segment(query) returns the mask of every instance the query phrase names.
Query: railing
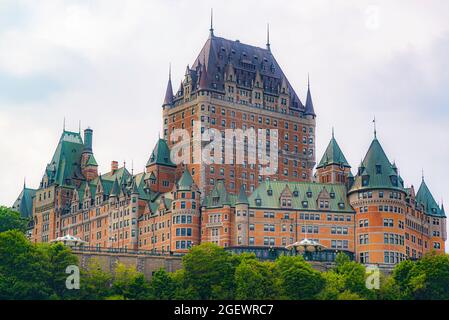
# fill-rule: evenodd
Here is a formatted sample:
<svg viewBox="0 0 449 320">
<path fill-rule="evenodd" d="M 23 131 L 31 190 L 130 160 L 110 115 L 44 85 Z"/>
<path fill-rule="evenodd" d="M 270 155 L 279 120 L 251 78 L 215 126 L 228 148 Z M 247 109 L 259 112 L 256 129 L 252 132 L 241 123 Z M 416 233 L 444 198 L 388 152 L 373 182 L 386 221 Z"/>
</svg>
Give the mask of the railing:
<svg viewBox="0 0 449 320">
<path fill-rule="evenodd" d="M 265 260 L 275 260 L 279 257 L 283 255 L 289 256 L 302 255 L 306 261 L 325 262 L 334 262 L 336 257 L 338 253 L 343 253 L 347 255 L 351 259 L 349 260 L 354 260 L 354 255 L 352 252 L 343 250 L 334 250 L 326 249 L 321 251 L 315 252 L 296 252 L 293 250 L 289 250 L 283 247 L 262 247 L 243 246 L 239 247 L 231 247 L 225 248 L 225 250 L 236 254 L 249 253 L 254 253 L 258 259 Z"/>
<path fill-rule="evenodd" d="M 153 250 L 137 250 L 122 248 L 103 247 L 81 246 L 71 246 L 72 251 L 77 252 L 84 252 L 107 253 L 115 253 L 132 254 L 136 255 L 159 256 L 183 256 L 185 253 L 178 253 L 170 251 L 159 251 L 155 249 Z"/>
</svg>

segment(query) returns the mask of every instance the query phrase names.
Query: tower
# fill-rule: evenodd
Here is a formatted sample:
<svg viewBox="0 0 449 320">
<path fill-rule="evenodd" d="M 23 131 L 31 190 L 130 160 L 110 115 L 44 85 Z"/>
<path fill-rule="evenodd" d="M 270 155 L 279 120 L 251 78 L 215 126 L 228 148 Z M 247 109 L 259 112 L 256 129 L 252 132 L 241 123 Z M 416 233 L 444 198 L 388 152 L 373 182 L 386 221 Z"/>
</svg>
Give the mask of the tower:
<svg viewBox="0 0 449 320">
<path fill-rule="evenodd" d="M 358 260 L 362 263 L 389 264 L 395 264 L 405 259 L 405 232 L 406 194 L 402 180 L 394 166 L 388 159 L 379 141 L 375 136 L 359 168 L 353 184 L 348 193 L 350 205 L 356 210 L 356 253 Z"/>
<path fill-rule="evenodd" d="M 167 142 L 163 139 L 159 139 L 155 146 L 149 159 L 146 165 L 146 171 L 149 176 L 146 180 L 147 186 L 153 191 L 162 193 L 171 191 L 173 187 L 173 183 L 175 180 L 176 168 L 178 167 L 171 161 L 170 154 L 170 150 L 168 147 Z"/>
<path fill-rule="evenodd" d="M 351 167 L 348 163 L 336 140 L 334 136 L 334 130 L 332 130 L 332 136 L 324 154 L 321 159 L 317 167 L 316 175 L 317 177 L 317 181 L 321 183 L 342 184 L 347 184 L 349 181 L 350 171 Z"/>
<path fill-rule="evenodd" d="M 201 133 L 207 133 L 212 130 L 224 136 L 227 129 L 240 129 L 245 132 L 250 129 L 267 129 L 268 137 L 277 131 L 277 142 L 272 144 L 268 142 L 259 148 L 260 153 L 278 148 L 276 168 L 267 175 L 263 171 L 260 162 L 250 163 L 248 155 L 251 141 L 245 135 L 240 142 L 232 140 L 231 150 L 231 164 L 226 161 L 227 155 L 223 147 L 213 151 L 214 156 L 218 152 L 218 160 L 212 163 L 204 163 L 200 161 L 194 161 L 193 156 L 206 142 L 201 145 L 190 142 L 189 149 L 191 157 L 186 165 L 202 194 L 208 194 L 220 180 L 226 177 L 225 184 L 230 194 L 237 195 L 242 186 L 246 193 L 251 193 L 263 180 L 312 181 L 312 171 L 315 165 L 315 133 L 316 117 L 309 82 L 307 90 L 306 105 L 302 102 L 274 57 L 268 38 L 266 47 L 262 48 L 218 37 L 212 28 L 204 45 L 191 67 L 187 66 L 180 89 L 172 96 L 169 92 L 162 106 L 163 112 L 164 138 L 171 148 L 175 143 L 171 138 L 175 129 L 185 129 L 187 137 L 194 137 L 194 123 L 201 123 Z M 243 163 L 236 163 L 238 149 L 244 149 Z"/>
<path fill-rule="evenodd" d="M 92 147 L 93 134 L 93 130 L 89 128 L 84 130 L 84 147 L 82 152 L 81 161 L 81 171 L 86 180 L 90 181 L 98 177 L 98 165 L 93 154 Z"/>
<path fill-rule="evenodd" d="M 234 243 L 240 246 L 249 246 L 249 214 L 248 210 L 249 206 L 249 202 L 245 190 L 241 186 L 237 199 L 235 203 L 235 213 L 236 219 L 235 217 L 236 229 L 236 238 Z"/>
</svg>

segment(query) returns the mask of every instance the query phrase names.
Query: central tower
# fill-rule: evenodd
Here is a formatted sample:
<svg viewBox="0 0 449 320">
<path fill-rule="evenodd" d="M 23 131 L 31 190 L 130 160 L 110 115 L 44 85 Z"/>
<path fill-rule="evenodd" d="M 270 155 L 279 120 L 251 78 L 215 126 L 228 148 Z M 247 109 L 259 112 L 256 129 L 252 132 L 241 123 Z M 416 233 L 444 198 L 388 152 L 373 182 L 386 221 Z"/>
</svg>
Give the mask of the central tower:
<svg viewBox="0 0 449 320">
<path fill-rule="evenodd" d="M 186 67 L 184 78 L 177 91 L 173 94 L 171 75 L 169 78 L 165 98 L 162 106 L 163 112 L 163 138 L 168 142 L 170 149 L 174 144 L 169 136 L 177 129 L 186 129 L 193 136 L 194 122 L 201 123 L 201 132 L 212 128 L 220 131 L 223 137 L 226 129 L 254 129 L 257 135 L 258 129 L 278 130 L 277 146 L 263 145 L 263 150 L 273 147 L 278 149 L 278 166 L 273 174 L 262 176 L 260 164 L 248 164 L 247 154 L 248 144 L 244 139 L 245 161 L 240 164 L 225 164 L 224 146 L 220 163 L 207 164 L 190 162 L 185 165 L 204 196 L 210 192 L 218 180 L 224 179 L 227 191 L 232 194 L 238 194 L 241 187 L 248 193 L 254 191 L 260 182 L 268 179 L 274 181 L 312 181 L 312 170 L 315 165 L 315 133 L 316 119 L 309 83 L 305 106 L 301 101 L 271 52 L 270 44 L 268 38 L 266 48 L 253 46 L 215 36 L 211 25 L 209 37 L 191 67 Z M 191 159 L 199 145 L 198 141 L 190 141 Z"/>
</svg>

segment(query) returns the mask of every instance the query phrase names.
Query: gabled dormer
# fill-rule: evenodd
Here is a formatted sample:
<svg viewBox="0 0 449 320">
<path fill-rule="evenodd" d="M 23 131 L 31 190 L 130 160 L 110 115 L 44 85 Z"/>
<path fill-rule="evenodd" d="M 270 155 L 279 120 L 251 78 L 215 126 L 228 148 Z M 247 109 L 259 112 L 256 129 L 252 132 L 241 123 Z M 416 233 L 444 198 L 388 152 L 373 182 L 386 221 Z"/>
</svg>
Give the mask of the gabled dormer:
<svg viewBox="0 0 449 320">
<path fill-rule="evenodd" d="M 288 185 L 289 184 L 286 184 L 280 195 L 279 200 L 280 206 L 283 208 L 291 208 L 292 206 L 292 200 L 293 194 Z"/>
</svg>

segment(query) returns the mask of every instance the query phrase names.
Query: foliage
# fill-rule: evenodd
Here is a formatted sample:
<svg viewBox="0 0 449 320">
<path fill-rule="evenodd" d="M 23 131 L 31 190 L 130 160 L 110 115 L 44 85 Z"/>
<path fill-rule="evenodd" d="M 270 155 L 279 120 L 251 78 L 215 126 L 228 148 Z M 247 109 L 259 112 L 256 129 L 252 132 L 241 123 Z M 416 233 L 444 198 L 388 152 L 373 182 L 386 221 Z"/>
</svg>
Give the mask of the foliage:
<svg viewBox="0 0 449 320">
<path fill-rule="evenodd" d="M 112 289 L 114 295 L 119 296 L 123 296 L 127 300 L 140 300 L 149 299 L 150 295 L 150 287 L 145 278 L 143 274 L 137 271 L 135 267 L 131 266 L 125 266 L 124 264 L 118 263 L 115 269 L 114 282 L 113 280 Z"/>
<path fill-rule="evenodd" d="M 112 286 L 112 276 L 110 273 L 103 271 L 102 267 L 97 259 L 90 259 L 86 268 L 86 269 L 81 271 L 81 275 L 80 292 L 79 298 L 85 300 L 101 300 L 112 295 L 111 284 Z"/>
<path fill-rule="evenodd" d="M 137 269 L 118 263 L 113 273 L 103 270 L 98 260 L 90 259 L 85 269 L 81 269 L 80 290 L 68 290 L 65 286 L 67 265 L 78 265 L 77 259 L 70 249 L 60 243 L 52 244 L 32 244 L 21 231 L 12 230 L 0 233 L 0 299 L 76 299 L 95 300 L 162 299 L 166 300 L 189 299 L 304 299 L 349 300 L 374 299 L 388 300 L 409 299 L 449 299 L 449 255 L 428 254 L 418 261 L 405 260 L 396 266 L 391 275 L 380 274 L 380 290 L 370 290 L 365 287 L 366 271 L 364 266 L 349 259 L 345 254 L 337 255 L 335 267 L 327 272 L 320 272 L 316 270 L 300 256 L 282 256 L 273 262 L 264 262 L 257 260 L 255 256 L 250 254 L 234 255 L 213 244 L 202 244 L 191 249 L 189 253 L 183 257 L 183 267 L 175 272 L 169 273 L 162 269 L 156 271 L 149 283 Z"/>
<path fill-rule="evenodd" d="M 320 272 L 314 269 L 300 256 L 282 256 L 276 260 L 276 267 L 279 272 L 281 287 L 284 296 L 289 299 L 298 300 L 308 300 L 315 299 L 320 292 L 324 287 L 325 281 Z"/>
<path fill-rule="evenodd" d="M 426 255 L 421 259 L 415 262 L 405 261 L 399 264 L 395 269 L 393 273 L 394 284 L 392 286 L 396 288 L 401 294 L 401 299 L 435 300 L 449 300 L 449 254 L 442 255 L 431 253 Z"/>
<path fill-rule="evenodd" d="M 13 300 L 30 299 L 48 299 L 55 294 L 51 284 L 51 269 L 46 258 L 43 253 L 30 243 L 26 238 L 23 233 L 17 230 L 13 230 L 0 233 L 0 299 L 9 299 Z"/>
<path fill-rule="evenodd" d="M 3 206 L 0 206 L 0 232 L 3 232 L 11 230 L 18 230 L 22 232 L 25 232 L 27 228 L 28 223 L 28 219 L 21 218 L 19 213 L 8 208 Z"/>
<path fill-rule="evenodd" d="M 234 296 L 234 277 L 235 269 L 239 261 L 237 257 L 233 256 L 218 246 L 210 243 L 206 243 L 193 247 L 188 254 L 183 257 L 184 275 L 183 284 L 185 288 L 195 292 L 200 299 L 232 299 Z"/>
<path fill-rule="evenodd" d="M 277 285 L 274 267 L 274 264 L 269 262 L 259 262 L 254 256 L 249 259 L 242 259 L 235 272 L 235 278 L 236 292 L 235 299 L 248 300 L 276 299 L 279 295 L 279 291 Z"/>
</svg>

